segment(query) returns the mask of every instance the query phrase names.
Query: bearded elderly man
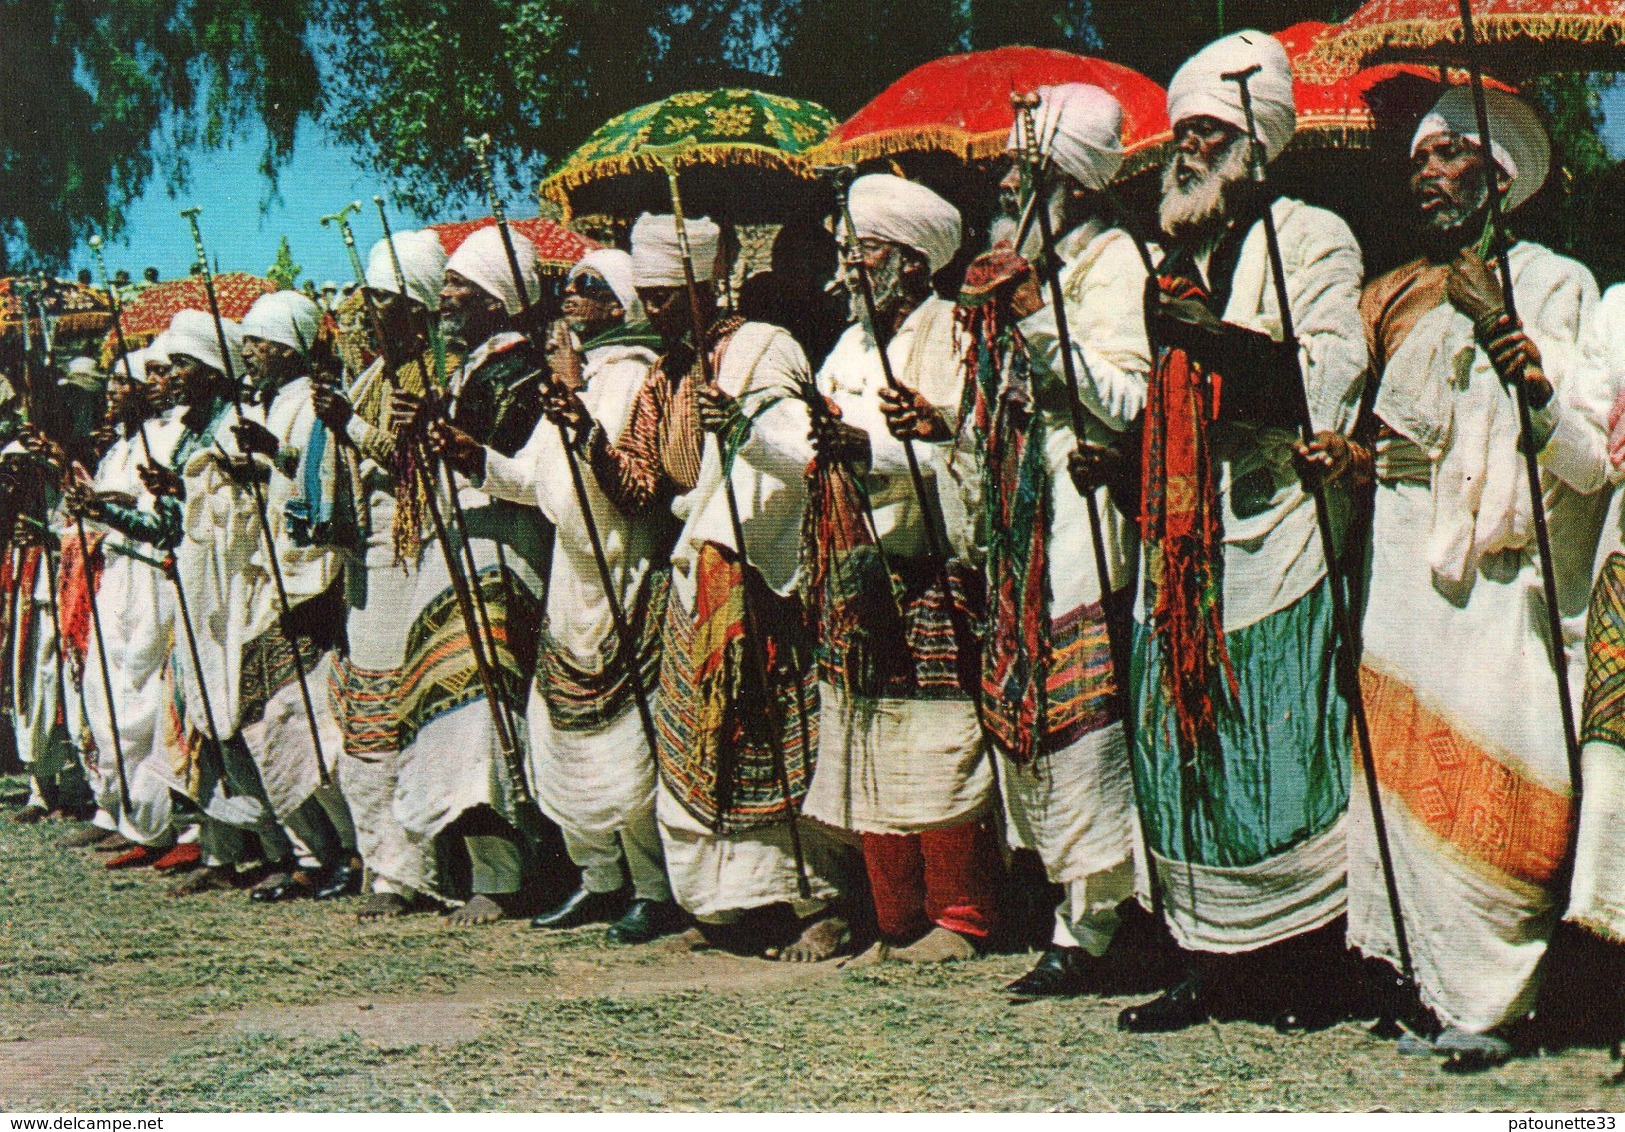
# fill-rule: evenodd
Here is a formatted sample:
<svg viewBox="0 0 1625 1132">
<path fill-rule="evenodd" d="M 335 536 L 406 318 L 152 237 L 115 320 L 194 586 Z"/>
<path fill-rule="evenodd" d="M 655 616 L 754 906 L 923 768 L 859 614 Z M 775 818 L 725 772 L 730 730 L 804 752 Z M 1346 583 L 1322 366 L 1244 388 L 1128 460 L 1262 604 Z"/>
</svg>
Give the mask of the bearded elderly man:
<svg viewBox="0 0 1625 1132">
<path fill-rule="evenodd" d="M 1329 569 L 1317 537 L 1315 504 L 1300 475 L 1321 474 L 1335 503 L 1346 485 L 1347 442 L 1363 386 L 1366 352 L 1358 312 L 1361 254 L 1345 222 L 1330 213 L 1262 192 L 1249 175 L 1253 143 L 1272 159 L 1291 139 L 1295 126 L 1292 77 L 1285 50 L 1268 35 L 1246 30 L 1211 44 L 1182 66 L 1168 89 L 1176 146 L 1164 174 L 1160 218 L 1169 245 L 1148 303 L 1149 339 L 1157 348 L 1142 429 L 1141 534 L 1146 585 L 1136 627 L 1136 781 L 1164 918 L 1189 958 L 1185 977 L 1158 999 L 1123 1011 L 1118 1025 L 1138 1032 L 1183 1028 L 1215 1013 L 1273 1016 L 1288 1029 L 1334 1017 L 1345 896 L 1345 832 L 1351 754 L 1347 704 L 1334 678 Z M 1268 207 L 1279 234 L 1297 343 L 1284 343 L 1261 218 Z M 1239 86 L 1227 76 L 1249 69 L 1258 136 L 1250 140 Z M 1306 457 L 1294 434 L 1306 400 L 1318 439 Z M 1219 959 L 1270 948 L 1250 963 Z"/>
<path fill-rule="evenodd" d="M 525 796 L 521 750 L 504 750 L 504 743 L 523 744 L 524 692 L 533 668 L 547 533 L 537 511 L 492 497 L 459 474 L 448 473 L 466 517 L 474 575 L 464 574 L 485 608 L 474 617 L 501 703 L 489 703 L 479 672 L 475 647 L 443 555 L 424 555 L 417 576 L 401 689 L 401 758 L 397 777 L 396 814 L 413 837 L 460 836 L 471 865 L 471 897 L 447 917 L 453 927 L 486 924 L 517 912 L 528 853 L 527 833 L 539 822 Z M 459 430 L 508 457 L 519 452 L 539 417 L 535 380 L 540 359 L 514 323 L 538 288 L 535 245 L 521 234 L 511 234 L 520 277 L 516 280 L 499 230 L 487 227 L 469 235 L 448 260 L 439 299 L 448 340 L 467 355 L 448 379 L 443 414 Z M 423 401 L 402 391 L 392 397 L 392 425 L 415 442 Z M 449 503 L 441 498 L 447 524 L 454 522 Z M 495 712 L 508 713 L 499 729 Z"/>
<path fill-rule="evenodd" d="M 1560 608 L 1577 638 L 1587 596 L 1607 465 L 1603 424 L 1611 398 L 1596 329 L 1597 289 L 1589 270 L 1536 244 L 1519 240 L 1508 252 L 1520 322 L 1510 318 L 1495 267 L 1483 260 L 1490 177 L 1498 178 L 1509 212 L 1527 201 L 1547 176 L 1549 144 L 1534 111 L 1513 95 L 1490 90 L 1491 160 L 1484 159 L 1470 94 L 1459 88 L 1446 94 L 1421 123 L 1413 140 L 1411 187 L 1427 233 L 1425 254 L 1370 284 L 1363 300 L 1366 331 L 1381 386 L 1375 401 L 1377 487 L 1362 676 L 1399 896 L 1419 988 L 1445 1030 L 1410 1035 L 1406 1048 L 1433 1050 L 1460 1064 L 1496 1063 L 1513 1053 L 1512 1025 L 1532 1008 L 1545 947 L 1558 914 L 1572 806 L 1557 683 L 1571 674 L 1553 671 L 1516 403 L 1505 386 L 1521 381 L 1527 393 L 1549 515 Z M 1394 961 L 1398 949 L 1365 800 L 1356 798 L 1350 840 L 1350 939 L 1364 952 Z M 1603 700 L 1618 666 L 1617 628 L 1598 625 Z M 1617 724 L 1604 719 L 1596 732 L 1605 738 Z"/>
<path fill-rule="evenodd" d="M 556 530 L 545 621 L 529 709 L 531 775 L 542 811 L 559 824 L 568 854 L 582 872 L 578 889 L 530 922 L 535 928 L 560 929 L 613 919 L 606 936 L 613 943 L 644 943 L 678 926 L 655 816 L 655 763 L 638 701 L 652 703 L 658 670 L 660 625 L 666 597 L 665 563 L 673 530 L 669 516 L 660 513 L 626 514 L 607 500 L 579 454 L 564 449 L 618 441 L 656 357 L 659 340 L 648 327 L 634 285 L 633 262 L 626 252 L 606 248 L 589 253 L 573 267 L 567 280 L 563 323 L 555 328 L 550 361 L 554 383 L 579 394 L 586 414 L 566 433 L 553 420 L 541 420 L 522 451 L 510 458 L 448 425 L 436 426 L 436 443 L 454 465 L 492 496 L 539 509 Z M 596 561 L 601 549 L 631 640 L 622 641 Z M 573 480 L 579 472 L 599 542 L 596 550 Z"/>
<path fill-rule="evenodd" d="M 1106 618 L 1123 616 L 1125 602 L 1107 600 L 1127 586 L 1135 547 L 1132 527 L 1103 484 L 1073 482 L 1067 463 L 1080 444 L 1111 451 L 1143 409 L 1148 359 L 1143 314 L 1144 268 L 1133 238 L 1106 219 L 1102 191 L 1121 166 L 1122 106 L 1105 90 L 1081 83 L 1039 88 L 1032 124 L 1047 164 L 1046 191 L 1035 207 L 1048 210 L 1079 390 L 1084 434 L 1075 435 L 1056 310 L 1028 262 L 1012 249 L 996 249 L 973 265 L 960 298 L 975 382 L 966 432 L 982 462 L 981 519 L 988 536 L 989 627 L 983 646 L 982 703 L 999 759 L 1010 846 L 1036 850 L 1052 882 L 1064 887 L 1049 946 L 1033 970 L 1006 989 L 1019 998 L 1068 995 L 1101 988 L 1103 957 L 1117 930 L 1119 905 L 1134 894 L 1132 783 Z M 1095 493 L 1109 577 L 1099 578 L 1084 492 Z M 1017 164 L 1002 184 L 1010 201 L 1022 179 Z M 1019 155 L 1026 127 L 1019 122 L 1008 147 Z"/>
<path fill-rule="evenodd" d="M 358 849 L 372 877 L 370 894 L 356 913 L 361 921 L 395 918 L 440 892 L 432 839 L 410 832 L 393 811 L 401 757 L 402 679 L 419 565 L 427 543 L 421 485 L 410 474 L 405 445 L 398 444 L 387 415 L 392 392 L 421 396 L 435 381 L 427 318 L 437 301 L 448 257 L 435 231 L 423 230 L 398 233 L 372 246 L 366 266 L 367 296 L 386 341 L 385 352 L 357 378 L 347 398 L 328 383 L 311 389 L 313 408 L 335 442 L 351 446 L 356 462 L 341 465 L 357 479 L 351 488 L 359 529 L 347 564 L 345 650 L 334 658 L 329 694 L 342 729 L 341 781 L 354 818 Z M 317 508 L 315 527 L 331 526 L 331 508 Z M 310 452 L 303 470 L 311 473 L 311 457 L 324 466 L 332 456 Z"/>
<path fill-rule="evenodd" d="M 834 955 L 849 939 L 848 923 L 838 911 L 840 864 L 831 839 L 810 822 L 798 823 L 800 860 L 790 824 L 806 790 L 817 733 L 816 691 L 796 592 L 804 473 L 813 456 L 805 392 L 811 381 L 804 353 L 786 331 L 718 312 L 713 282 L 720 235 L 717 225 L 702 218 L 687 222 L 698 309 L 691 304 L 674 217 L 643 214 L 631 233 L 634 280 L 654 330 L 662 337 L 661 358 L 641 390 L 625 430 L 613 445 L 600 429 L 587 431 L 586 451 L 603 492 L 629 517 L 672 508 L 682 527 L 672 551 L 671 587 L 662 627 L 661 678 L 656 700 L 659 782 L 656 810 L 674 896 L 701 926 L 681 939 L 687 945 L 760 950 L 790 961 L 817 961 Z M 578 433 L 586 413 L 578 397 L 560 390 L 545 410 Z M 746 546 L 736 545 L 724 476 L 731 483 Z M 768 656 L 767 688 L 762 687 L 756 661 Z M 807 884 L 804 895 L 797 874 L 804 867 Z"/>
<path fill-rule="evenodd" d="M 969 559 L 962 520 L 945 530 L 944 514 L 963 515 L 961 479 L 975 481 L 974 460 L 951 461 L 936 445 L 913 445 L 922 472 L 923 502 L 915 492 L 904 445 L 890 435 L 882 406 L 889 387 L 858 283 L 848 281 L 854 321 L 818 372 L 818 388 L 833 410 L 814 414 L 814 442 L 820 456 L 810 480 L 804 559 L 813 564 L 803 584 L 815 617 L 820 683 L 819 758 L 804 813 L 860 838 L 881 936 L 867 958 L 918 962 L 970 958 L 982 948 L 996 923 L 997 847 L 990 819 L 994 782 L 974 699 L 977 643 L 967 599 L 980 606 L 979 563 Z M 957 421 L 962 381 L 952 303 L 932 293 L 931 278 L 957 254 L 962 236 L 959 211 L 925 186 L 878 173 L 860 178 L 850 188 L 850 209 L 862 268 L 870 276 L 881 336 L 896 379 L 936 422 Z"/>
</svg>

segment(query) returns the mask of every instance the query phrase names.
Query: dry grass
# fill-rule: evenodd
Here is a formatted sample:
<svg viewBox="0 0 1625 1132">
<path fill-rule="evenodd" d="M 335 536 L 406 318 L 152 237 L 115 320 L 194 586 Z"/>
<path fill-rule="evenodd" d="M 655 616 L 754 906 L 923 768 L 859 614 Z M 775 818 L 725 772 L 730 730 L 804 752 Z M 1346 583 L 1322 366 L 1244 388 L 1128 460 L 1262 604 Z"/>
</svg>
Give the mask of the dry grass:
<svg viewBox="0 0 1625 1132">
<path fill-rule="evenodd" d="M 938 969 L 798 970 L 732 957 L 674 957 L 651 948 L 611 950 L 592 928 L 550 936 L 514 923 L 457 933 L 426 916 L 361 927 L 330 905 L 253 908 L 240 893 L 169 902 L 153 877 L 108 875 L 89 854 L 57 848 L 62 827 L 24 829 L 0 824 L 0 1108 L 156 1110 L 902 1109 L 1061 1110 L 1565 1110 L 1618 1107 L 1607 1057 L 1595 1049 L 1529 1059 L 1476 1078 L 1444 1076 L 1431 1061 L 1402 1059 L 1355 1024 L 1296 1039 L 1250 1024 L 1213 1025 L 1159 1038 L 1118 1034 L 1112 1020 L 1126 999 L 1011 1005 L 992 991 L 1026 967 L 1030 956 L 1004 956 Z"/>
</svg>

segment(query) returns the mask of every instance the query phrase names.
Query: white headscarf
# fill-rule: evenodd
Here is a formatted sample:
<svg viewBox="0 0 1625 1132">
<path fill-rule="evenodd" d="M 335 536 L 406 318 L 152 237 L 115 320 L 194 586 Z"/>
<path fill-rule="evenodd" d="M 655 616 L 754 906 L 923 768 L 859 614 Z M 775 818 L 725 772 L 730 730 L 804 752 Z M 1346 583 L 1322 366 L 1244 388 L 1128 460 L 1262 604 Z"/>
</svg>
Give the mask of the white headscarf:
<svg viewBox="0 0 1625 1132">
<path fill-rule="evenodd" d="M 430 308 L 436 308 L 448 257 L 438 235 L 430 229 L 393 233 L 393 243 L 406 283 L 405 295 Z M 365 274 L 367 285 L 378 291 L 400 292 L 393 261 L 389 251 L 389 241 L 379 240 L 370 250 Z M 337 291 L 337 284 L 331 284 L 332 290 Z"/>
<path fill-rule="evenodd" d="M 519 293 L 503 243 L 500 230 L 494 225 L 476 231 L 466 238 L 445 263 L 445 272 L 456 272 L 501 301 L 510 315 L 518 314 L 526 305 Z M 509 229 L 527 295 L 532 302 L 539 296 L 536 249 L 534 243 L 520 232 Z"/>
<path fill-rule="evenodd" d="M 1278 40 L 1258 30 L 1244 30 L 1214 41 L 1184 63 L 1168 85 L 1168 115 L 1173 124 L 1192 117 L 1208 116 L 1229 124 L 1245 134 L 1248 130 L 1238 83 L 1221 76 L 1257 65 L 1261 69 L 1248 79 L 1259 137 L 1269 161 L 1278 156 L 1295 135 L 1296 119 L 1291 66 L 1286 51 Z"/>
<path fill-rule="evenodd" d="M 962 234 L 960 214 L 955 207 L 924 185 L 890 174 L 870 174 L 856 179 L 851 186 L 849 199 L 853 224 L 858 238 L 877 238 L 910 247 L 927 257 L 932 274 L 940 270 L 958 253 Z"/>
<path fill-rule="evenodd" d="M 149 346 L 132 350 L 114 362 L 111 371 L 113 376 L 140 384 L 146 383 L 150 378 L 145 368 L 149 359 L 163 361 L 168 360 L 163 358 L 153 358 L 153 349 Z"/>
<path fill-rule="evenodd" d="M 320 328 L 321 312 L 314 302 L 299 291 L 282 290 L 263 295 L 256 299 L 242 321 L 241 332 L 244 337 L 253 337 L 283 345 L 303 355 L 308 353 L 315 341 Z"/>
<path fill-rule="evenodd" d="M 171 340 L 167 329 L 160 332 L 146 348 L 148 362 L 163 365 L 169 364 Z"/>
<path fill-rule="evenodd" d="M 1550 160 L 1550 144 L 1546 133 L 1534 111 L 1521 99 L 1507 92 L 1491 88 L 1485 91 L 1491 138 L 1491 155 L 1511 180 L 1503 204 L 1508 212 L 1519 207 L 1539 190 L 1547 178 Z M 1411 146 L 1412 156 L 1424 140 L 1438 133 L 1452 133 L 1476 143 L 1480 142 L 1478 124 L 1470 88 L 1456 85 L 1446 92 L 1419 124 Z"/>
<path fill-rule="evenodd" d="M 631 261 L 634 284 L 638 287 L 669 286 L 682 285 L 685 280 L 674 215 L 643 213 L 634 224 L 631 235 Z M 693 269 L 696 282 L 709 282 L 715 277 L 715 262 L 720 239 L 720 227 L 706 218 L 685 218 L 685 225 L 693 261 Z"/>
<path fill-rule="evenodd" d="M 167 348 L 170 356 L 187 355 L 225 375 L 227 371 L 226 359 L 222 355 L 215 322 L 212 316 L 206 312 L 190 309 L 183 309 L 175 314 L 167 331 Z M 241 352 L 241 328 L 237 322 L 224 318 L 221 323 L 230 355 L 231 376 L 239 380 L 243 378 L 245 370 Z"/>
<path fill-rule="evenodd" d="M 645 317 L 642 304 L 637 295 L 634 280 L 633 258 L 623 250 L 606 248 L 589 252 L 571 268 L 568 278 L 573 281 L 577 276 L 588 270 L 596 272 L 608 283 L 625 312 L 625 320 L 628 324 L 640 321 Z"/>
<path fill-rule="evenodd" d="M 1069 83 L 1040 87 L 1035 91 L 1041 102 L 1033 113 L 1033 126 L 1037 141 L 1060 169 L 1087 189 L 1098 190 L 1108 185 L 1121 167 L 1123 156 L 1121 137 L 1123 110 L 1117 99 L 1104 89 L 1090 84 Z M 1007 140 L 1007 151 L 1015 152 L 1022 140 L 1019 116 Z"/>
</svg>

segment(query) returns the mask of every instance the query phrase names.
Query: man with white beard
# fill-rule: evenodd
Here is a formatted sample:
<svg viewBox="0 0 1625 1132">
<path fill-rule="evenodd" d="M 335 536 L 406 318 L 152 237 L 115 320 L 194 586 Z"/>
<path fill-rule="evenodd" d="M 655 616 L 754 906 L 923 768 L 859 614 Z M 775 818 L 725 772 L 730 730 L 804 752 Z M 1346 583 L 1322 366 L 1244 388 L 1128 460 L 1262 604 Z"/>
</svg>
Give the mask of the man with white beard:
<svg viewBox="0 0 1625 1132">
<path fill-rule="evenodd" d="M 1347 706 L 1334 675 L 1329 571 L 1316 532 L 1316 507 L 1300 477 L 1321 475 L 1334 501 L 1347 483 L 1348 445 L 1363 383 L 1366 354 L 1358 310 L 1361 254 L 1345 222 L 1330 213 L 1260 192 L 1250 173 L 1250 140 L 1239 87 L 1228 75 L 1248 70 L 1262 153 L 1272 159 L 1292 139 L 1296 122 L 1291 71 L 1285 51 L 1274 38 L 1248 30 L 1219 40 L 1182 65 L 1168 89 L 1176 150 L 1165 171 L 1160 217 L 1169 245 L 1148 303 L 1148 337 L 1157 349 L 1142 430 L 1141 533 L 1146 590 L 1137 614 L 1135 759 L 1141 811 L 1167 926 L 1189 957 L 1186 976 L 1156 1000 L 1121 1012 L 1119 1027 L 1142 1032 L 1183 1028 L 1215 1014 L 1273 1015 L 1279 1028 L 1297 1028 L 1333 1018 L 1345 896 L 1344 834 L 1351 756 Z M 1279 234 L 1297 342 L 1284 344 L 1261 216 L 1270 208 Z M 1305 396 L 1318 438 L 1302 450 L 1295 435 Z M 1272 963 L 1216 960 L 1270 947 Z"/>
</svg>

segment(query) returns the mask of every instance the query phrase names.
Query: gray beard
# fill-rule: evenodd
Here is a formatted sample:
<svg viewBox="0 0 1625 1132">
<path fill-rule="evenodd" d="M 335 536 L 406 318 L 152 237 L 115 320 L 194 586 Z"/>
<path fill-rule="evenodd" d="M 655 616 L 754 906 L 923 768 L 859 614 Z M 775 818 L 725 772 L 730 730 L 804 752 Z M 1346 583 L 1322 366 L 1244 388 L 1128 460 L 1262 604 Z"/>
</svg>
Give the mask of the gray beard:
<svg viewBox="0 0 1625 1132">
<path fill-rule="evenodd" d="M 893 253 L 885 256 L 877 269 L 870 273 L 869 278 L 876 312 L 882 316 L 901 298 L 901 257 Z M 862 325 L 867 325 L 867 310 L 860 281 L 853 277 L 847 287 L 850 321 Z M 848 268 L 850 272 L 855 276 L 857 268 Z"/>
<path fill-rule="evenodd" d="M 1435 232 L 1442 235 L 1453 232 L 1480 212 L 1488 201 L 1488 186 L 1481 186 L 1470 202 L 1449 205 L 1435 212 L 1426 218 L 1427 226 Z"/>
<path fill-rule="evenodd" d="M 1251 178 L 1247 139 L 1241 136 L 1210 165 L 1200 168 L 1183 155 L 1176 153 L 1163 171 L 1159 221 L 1162 230 L 1176 243 L 1200 243 L 1215 236 L 1222 228 L 1228 217 L 1228 193 L 1232 187 Z M 1199 174 L 1196 180 L 1185 186 L 1178 185 L 1178 172 L 1193 168 Z"/>
</svg>

